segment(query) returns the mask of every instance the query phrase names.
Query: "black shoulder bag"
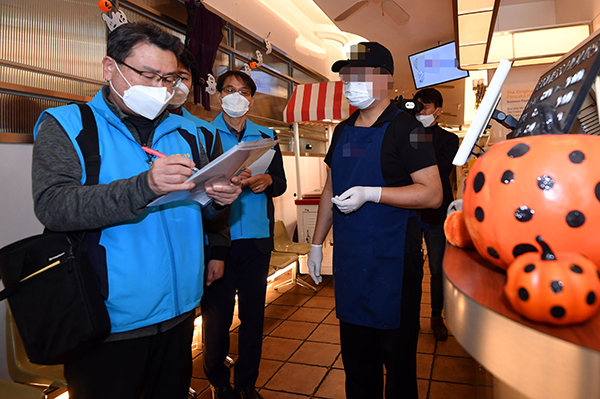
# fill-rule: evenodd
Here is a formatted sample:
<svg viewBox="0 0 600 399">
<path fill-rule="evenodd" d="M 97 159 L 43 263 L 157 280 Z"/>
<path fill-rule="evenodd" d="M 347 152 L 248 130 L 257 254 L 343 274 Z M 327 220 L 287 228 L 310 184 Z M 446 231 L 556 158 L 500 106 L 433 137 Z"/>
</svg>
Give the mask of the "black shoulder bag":
<svg viewBox="0 0 600 399">
<path fill-rule="evenodd" d="M 87 253 L 86 232 L 53 232 L 45 230 L 43 234 L 25 238 L 0 249 L 0 276 L 5 287 L 0 293 L 0 300 L 7 299 L 30 361 L 39 364 L 63 364 L 73 361 L 104 339 L 110 332 L 109 316 Z M 98 184 L 100 161 L 97 126 L 92 111 L 87 104 L 78 104 L 81 112 L 83 125 L 83 141 L 81 148 L 84 156 L 86 171 L 86 185 Z"/>
</svg>

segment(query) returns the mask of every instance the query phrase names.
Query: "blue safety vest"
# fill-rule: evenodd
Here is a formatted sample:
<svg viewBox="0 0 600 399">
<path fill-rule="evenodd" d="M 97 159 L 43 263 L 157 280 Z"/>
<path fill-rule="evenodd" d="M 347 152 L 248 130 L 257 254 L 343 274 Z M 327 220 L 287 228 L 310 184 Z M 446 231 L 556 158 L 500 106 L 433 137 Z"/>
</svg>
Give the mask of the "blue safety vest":
<svg viewBox="0 0 600 399">
<path fill-rule="evenodd" d="M 106 254 L 105 263 L 108 288 L 107 307 L 111 321 L 111 333 L 122 332 L 147 326 L 171 319 L 197 307 L 202 296 L 204 269 L 202 215 L 199 204 L 191 200 L 183 200 L 157 207 L 148 208 L 135 219 L 102 228 L 99 244 Z M 98 128 L 99 146 L 101 161 L 99 184 L 108 184 L 117 180 L 130 178 L 148 170 L 150 166 L 147 155 L 124 124 L 108 107 L 100 91 L 89 104 L 94 114 Z M 167 155 L 178 154 L 191 158 L 199 165 L 200 160 L 198 143 L 194 124 L 180 116 L 169 115 L 155 130 L 151 147 Z M 77 139 L 82 127 L 80 111 L 75 104 L 46 110 L 40 117 L 35 128 L 35 136 L 40 124 L 48 114 L 52 115 L 61 125 L 69 137 L 79 157 L 83 172 L 81 182 L 85 182 L 86 175 L 85 166 Z"/>
<path fill-rule="evenodd" d="M 270 227 L 270 223 L 267 210 L 267 197 L 265 193 L 256 194 L 248 187 L 243 187 L 240 196 L 235 200 L 231 206 L 231 212 L 229 221 L 231 236 L 231 240 L 244 239 L 250 239 L 267 238 L 271 236 Z M 223 118 L 222 112 L 212 123 L 216 128 L 221 138 L 224 153 L 238 144 L 237 138 L 231 134 Z M 255 141 L 263 138 L 272 137 L 274 135 L 271 129 L 257 125 L 247 119 L 246 126 L 241 142 Z"/>
<path fill-rule="evenodd" d="M 214 151 L 214 146 L 216 138 L 217 133 L 215 127 L 211 123 L 204 120 L 192 114 L 184 108 L 182 108 L 182 114 L 181 116 L 193 122 L 197 129 L 198 136 L 201 142 L 204 147 L 208 157 L 212 160 L 212 155 Z M 203 128 L 208 131 L 208 138 L 206 133 L 201 129 Z"/>
</svg>

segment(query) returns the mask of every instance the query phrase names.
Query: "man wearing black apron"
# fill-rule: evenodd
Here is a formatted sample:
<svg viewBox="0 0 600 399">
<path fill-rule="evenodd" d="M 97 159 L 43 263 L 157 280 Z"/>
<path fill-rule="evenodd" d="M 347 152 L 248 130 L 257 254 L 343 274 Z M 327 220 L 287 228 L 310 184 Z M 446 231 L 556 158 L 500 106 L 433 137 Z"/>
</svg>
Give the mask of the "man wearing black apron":
<svg viewBox="0 0 600 399">
<path fill-rule="evenodd" d="M 365 42 L 352 47 L 350 60 L 336 61 L 331 70 L 338 73 L 345 86 L 344 94 L 350 104 L 359 109 L 337 126 L 325 161 L 329 167 L 327 181 L 321 197 L 311 251 L 308 260 L 309 272 L 317 284 L 321 282 L 322 242 L 333 223 L 334 248 L 333 259 L 336 314 L 340 322 L 341 351 L 346 377 L 346 398 L 383 398 L 384 366 L 386 371 L 385 398 L 417 398 L 416 357 L 423 269 L 420 223 L 414 209 L 439 207 L 442 200 L 442 188 L 431 141 L 421 124 L 410 115 L 399 110 L 389 98 L 389 90 L 393 88 L 393 59 L 390 52 L 379 43 Z"/>
</svg>

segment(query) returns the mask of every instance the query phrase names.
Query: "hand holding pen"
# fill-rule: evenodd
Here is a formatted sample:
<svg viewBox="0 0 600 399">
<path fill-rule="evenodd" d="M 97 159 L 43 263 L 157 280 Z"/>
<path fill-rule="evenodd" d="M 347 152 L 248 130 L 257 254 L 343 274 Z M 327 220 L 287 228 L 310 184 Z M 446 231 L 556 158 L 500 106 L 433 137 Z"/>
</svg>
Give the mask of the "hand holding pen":
<svg viewBox="0 0 600 399">
<path fill-rule="evenodd" d="M 144 146 L 140 147 L 147 153 L 154 156 L 160 158 L 164 158 L 168 156 L 160 152 L 149 147 Z M 195 173 L 196 173 L 200 170 L 199 169 L 193 166 L 189 168 Z"/>
<path fill-rule="evenodd" d="M 190 182 L 184 183 L 193 173 L 194 168 L 194 163 L 191 159 L 178 155 L 167 156 L 155 150 L 146 147 L 142 147 L 143 150 L 157 158 L 153 163 L 153 165 L 148 174 L 148 183 L 153 192 L 159 195 L 163 195 L 173 191 L 177 191 L 190 190 L 194 188 L 196 184 Z"/>
</svg>

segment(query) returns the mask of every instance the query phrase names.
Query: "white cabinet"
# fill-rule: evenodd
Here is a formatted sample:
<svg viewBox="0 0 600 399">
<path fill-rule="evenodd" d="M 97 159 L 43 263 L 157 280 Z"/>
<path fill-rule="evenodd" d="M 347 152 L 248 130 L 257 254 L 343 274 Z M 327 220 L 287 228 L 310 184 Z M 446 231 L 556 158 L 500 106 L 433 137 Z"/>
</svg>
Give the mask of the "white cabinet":
<svg viewBox="0 0 600 399">
<path fill-rule="evenodd" d="M 299 242 L 308 243 L 312 243 L 313 236 L 317 218 L 318 205 L 306 205 L 298 208 L 300 212 L 299 213 L 298 218 L 299 222 L 298 235 Z"/>
<path fill-rule="evenodd" d="M 296 200 L 298 216 L 298 241 L 301 243 L 312 243 L 317 217 L 319 199 L 304 199 L 302 200 Z M 324 257 L 321 270 L 321 274 L 330 275 L 333 273 L 332 268 L 332 246 L 333 242 L 332 229 L 330 229 L 324 242 L 323 243 L 323 251 Z M 308 270 L 304 270 L 301 264 L 300 272 L 304 274 L 309 272 Z"/>
</svg>

